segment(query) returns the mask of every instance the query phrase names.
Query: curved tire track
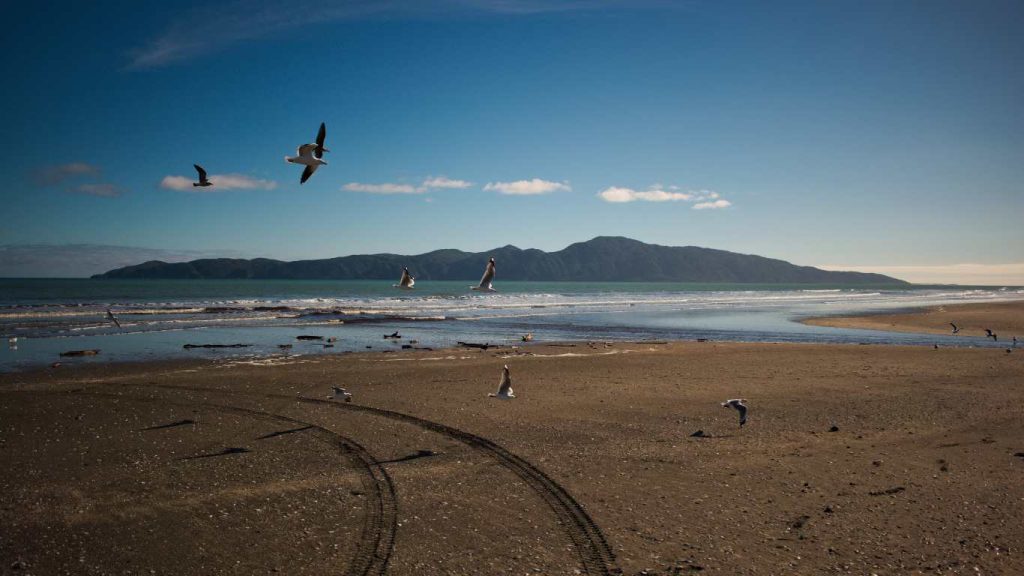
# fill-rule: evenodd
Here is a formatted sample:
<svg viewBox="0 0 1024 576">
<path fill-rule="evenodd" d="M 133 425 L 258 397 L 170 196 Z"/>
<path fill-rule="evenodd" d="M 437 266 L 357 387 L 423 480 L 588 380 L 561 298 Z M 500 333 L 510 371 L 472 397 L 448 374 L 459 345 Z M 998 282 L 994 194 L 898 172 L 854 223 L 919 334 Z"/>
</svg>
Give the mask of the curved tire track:
<svg viewBox="0 0 1024 576">
<path fill-rule="evenodd" d="M 386 571 L 394 545 L 395 534 L 397 529 L 397 504 L 396 493 L 391 477 L 380 463 L 361 445 L 352 439 L 315 424 L 279 414 L 230 405 L 201 401 L 186 401 L 82 390 L 62 391 L 33 390 L 21 392 L 89 396 L 189 407 L 198 406 L 309 427 L 307 432 L 311 433 L 322 441 L 339 449 L 349 460 L 353 467 L 363 472 L 361 481 L 366 492 L 371 495 L 360 538 L 348 567 L 342 574 L 348 576 L 383 575 Z M 207 390 L 194 388 L 163 386 L 148 386 L 202 392 Z"/>
</svg>

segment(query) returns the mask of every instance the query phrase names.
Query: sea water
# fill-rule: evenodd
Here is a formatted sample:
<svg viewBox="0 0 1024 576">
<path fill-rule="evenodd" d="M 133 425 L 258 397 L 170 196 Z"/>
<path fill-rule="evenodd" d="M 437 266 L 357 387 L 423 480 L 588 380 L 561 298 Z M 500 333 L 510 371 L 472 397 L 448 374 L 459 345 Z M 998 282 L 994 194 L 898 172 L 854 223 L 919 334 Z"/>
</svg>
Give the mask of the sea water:
<svg viewBox="0 0 1024 576">
<path fill-rule="evenodd" d="M 460 341 L 506 345 L 518 344 L 524 334 L 532 333 L 536 342 L 603 340 L 631 341 L 705 338 L 719 341 L 869 343 L 969 346 L 999 346 L 981 336 L 920 335 L 807 326 L 798 321 L 813 316 L 894 311 L 921 306 L 1022 299 L 1022 287 L 782 285 L 655 283 L 496 282 L 497 293 L 470 292 L 470 281 L 418 281 L 414 290 L 399 290 L 386 281 L 0 279 L 0 371 L 21 370 L 58 361 L 60 351 L 99 349 L 101 354 L 73 362 L 131 361 L 180 358 L 217 358 L 288 353 L 294 355 L 393 350 L 416 340 L 415 347 L 449 347 Z M 184 349 L 185 344 L 247 344 L 246 348 Z M 298 335 L 322 336 L 324 341 L 298 341 Z M 108 308 L 118 317 L 120 329 L 105 317 Z M 401 340 L 383 339 L 383 335 L 398 331 Z M 5 344 L 9 336 L 18 338 L 15 347 Z M 294 345 L 284 352 L 278 345 Z M 326 348 L 328 338 L 337 339 Z"/>
</svg>

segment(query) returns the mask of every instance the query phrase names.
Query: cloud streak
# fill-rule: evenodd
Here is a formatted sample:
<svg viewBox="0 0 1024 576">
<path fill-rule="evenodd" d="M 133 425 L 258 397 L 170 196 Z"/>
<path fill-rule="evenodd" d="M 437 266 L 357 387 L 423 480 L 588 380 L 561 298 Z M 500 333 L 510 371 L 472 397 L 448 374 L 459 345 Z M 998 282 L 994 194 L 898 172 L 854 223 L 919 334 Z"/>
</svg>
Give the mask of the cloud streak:
<svg viewBox="0 0 1024 576">
<path fill-rule="evenodd" d="M 523 16 L 553 12 L 588 11 L 617 6 L 656 6 L 661 3 L 619 0 L 444 0 L 429 3 L 420 0 L 293 0 L 285 3 L 268 0 L 236 0 L 226 5 L 205 6 L 187 11 L 167 25 L 164 30 L 144 45 L 129 52 L 128 69 L 141 69 L 161 67 L 212 53 L 242 42 L 253 41 L 310 25 L 338 21 L 366 19 L 376 17 L 399 17 L 418 18 L 480 14 Z"/>
<path fill-rule="evenodd" d="M 51 186 L 56 185 L 73 178 L 87 176 L 99 176 L 101 172 L 100 168 L 94 165 L 82 162 L 72 162 L 72 163 L 50 166 L 38 169 L 33 175 L 33 179 L 37 185 L 44 186 Z"/>
<path fill-rule="evenodd" d="M 137 264 L 151 260 L 160 260 L 166 262 L 180 262 L 209 257 L 247 257 L 244 253 L 231 250 L 171 250 L 136 247 L 88 244 L 38 245 L 0 245 L 0 277 L 38 278 L 43 277 L 86 277 L 120 267 Z"/>
<path fill-rule="evenodd" d="M 485 185 L 483 191 L 496 191 L 505 195 L 538 195 L 547 194 L 559 191 L 571 191 L 571 186 L 566 182 L 559 182 L 549 181 L 536 178 L 529 180 L 523 180 L 508 182 L 492 182 Z"/>
<path fill-rule="evenodd" d="M 866 272 L 883 274 L 906 280 L 913 283 L 938 284 L 986 285 L 997 286 L 1024 286 L 1024 263 L 989 264 L 963 263 L 946 265 L 864 265 L 860 266 L 838 265 L 822 265 L 817 267 L 827 270 Z"/>
<path fill-rule="evenodd" d="M 374 184 L 353 182 L 345 184 L 342 188 L 344 191 L 386 195 L 397 194 L 421 194 L 427 191 L 424 187 L 405 184 L 388 183 Z"/>
<path fill-rule="evenodd" d="M 68 192 L 88 195 L 100 197 L 116 197 L 120 196 L 124 193 L 121 188 L 111 183 L 87 183 L 67 188 Z"/>
<path fill-rule="evenodd" d="M 234 190 L 274 190 L 278 185 L 276 181 L 261 179 L 241 174 L 232 173 L 219 175 L 210 175 L 209 179 L 213 186 L 207 187 L 194 187 L 192 179 L 186 176 L 174 175 L 165 176 L 158 185 L 164 189 L 185 192 L 207 193 Z"/>
<path fill-rule="evenodd" d="M 733 204 L 727 200 L 722 199 L 718 193 L 711 190 L 683 191 L 677 186 L 665 187 L 657 183 L 646 190 L 638 190 L 622 187 L 609 187 L 596 195 L 608 203 L 655 202 L 690 202 L 695 203 L 690 207 L 695 210 L 711 210 L 728 208 Z"/>
</svg>

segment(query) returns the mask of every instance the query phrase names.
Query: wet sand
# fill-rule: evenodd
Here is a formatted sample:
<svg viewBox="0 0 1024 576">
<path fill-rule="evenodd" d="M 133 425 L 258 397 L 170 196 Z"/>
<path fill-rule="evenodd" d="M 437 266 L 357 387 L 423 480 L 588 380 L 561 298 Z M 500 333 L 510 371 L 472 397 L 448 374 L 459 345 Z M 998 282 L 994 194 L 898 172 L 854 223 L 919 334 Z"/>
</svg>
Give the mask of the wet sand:
<svg viewBox="0 0 1024 576">
<path fill-rule="evenodd" d="M 510 358 L 501 350 L 422 351 L 237 361 L 68 366 L 31 373 L 0 375 L 0 456 L 6 469 L 0 480 L 0 573 L 311 574 L 629 574 L 871 574 L 1024 574 L 1024 350 L 838 345 L 706 343 L 533 346 Z M 504 363 L 511 367 L 515 400 L 491 399 Z M 718 404 L 735 396 L 749 399 L 751 421 L 740 429 L 736 413 Z M 334 384 L 354 393 L 351 405 L 327 399 Z"/>
<path fill-rule="evenodd" d="M 1017 336 L 1018 340 L 1024 339 L 1024 300 L 1010 302 L 978 303 L 938 306 L 905 313 L 856 316 L 841 316 L 814 318 L 803 321 L 808 324 L 841 328 L 879 330 L 899 332 L 942 334 L 950 334 L 952 330 L 950 323 L 955 323 L 960 330 L 959 335 L 964 336 L 986 337 L 985 328 L 991 329 L 1003 341 L 1010 342 L 1013 336 Z"/>
</svg>

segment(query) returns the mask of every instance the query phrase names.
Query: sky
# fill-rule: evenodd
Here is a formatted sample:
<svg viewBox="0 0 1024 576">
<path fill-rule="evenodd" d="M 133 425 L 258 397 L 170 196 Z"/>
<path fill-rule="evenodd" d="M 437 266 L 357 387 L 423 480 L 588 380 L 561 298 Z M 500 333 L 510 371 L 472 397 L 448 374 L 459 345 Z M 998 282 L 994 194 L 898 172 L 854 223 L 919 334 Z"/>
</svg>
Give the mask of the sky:
<svg viewBox="0 0 1024 576">
<path fill-rule="evenodd" d="M 1018 1 L 682 2 L 663 0 L 463 0 L 307 1 L 235 0 L 228 2 L 67 2 L 17 3 L 6 9 L 11 25 L 0 39 L 4 84 L 0 92 L 1 177 L 0 276 L 77 276 L 87 268 L 131 264 L 162 254 L 169 261 L 219 255 L 295 260 L 381 252 L 416 254 L 443 247 L 479 252 L 506 244 L 552 251 L 602 234 L 666 245 L 711 247 L 837 269 L 896 271 L 906 280 L 966 283 L 997 275 L 1001 283 L 1024 284 L 1024 39 L 1024 4 Z M 321 121 L 327 123 L 327 164 L 300 186 L 301 167 L 283 161 L 301 144 L 313 141 Z M 194 162 L 206 167 L 215 186 L 194 189 Z"/>
</svg>

